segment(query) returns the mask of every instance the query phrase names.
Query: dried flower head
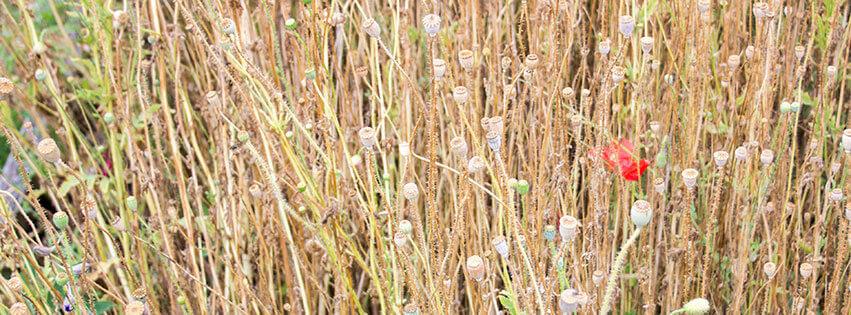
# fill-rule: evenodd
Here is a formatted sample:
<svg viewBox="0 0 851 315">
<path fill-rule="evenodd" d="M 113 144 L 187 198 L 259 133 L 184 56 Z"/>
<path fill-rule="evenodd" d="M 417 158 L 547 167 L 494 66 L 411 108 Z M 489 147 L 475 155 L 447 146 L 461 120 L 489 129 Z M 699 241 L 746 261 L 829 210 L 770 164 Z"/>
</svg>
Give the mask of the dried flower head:
<svg viewBox="0 0 851 315">
<path fill-rule="evenodd" d="M 458 60 L 461 67 L 466 71 L 471 71 L 473 66 L 474 62 L 473 52 L 470 50 L 461 50 L 458 54 Z"/>
<path fill-rule="evenodd" d="M 503 259 L 507 259 L 509 256 L 509 245 L 505 237 L 503 236 L 498 236 L 493 239 L 491 243 L 495 248 L 496 251 Z"/>
<path fill-rule="evenodd" d="M 416 184 L 412 182 L 408 182 L 410 183 L 406 183 L 403 187 L 403 194 L 406 199 L 410 201 L 414 201 L 418 198 L 419 192 L 418 188 Z"/>
<path fill-rule="evenodd" d="M 124 313 L 130 315 L 144 315 L 148 314 L 147 308 L 145 304 L 143 302 L 139 301 L 133 301 L 125 305 L 124 312 Z"/>
<path fill-rule="evenodd" d="M 36 149 L 40 156 L 47 162 L 52 163 L 57 163 L 61 161 L 61 153 L 55 141 L 51 138 L 45 138 L 39 142 Z"/>
<path fill-rule="evenodd" d="M 698 0 L 697 4 L 697 8 L 700 13 L 706 13 L 709 9 L 711 5 L 711 1 L 709 0 Z"/>
<path fill-rule="evenodd" d="M 20 302 L 16 302 L 9 307 L 9 314 L 12 315 L 29 315 L 30 313 L 29 309 L 25 304 Z"/>
<path fill-rule="evenodd" d="M 655 41 L 653 37 L 649 36 L 645 36 L 640 39 L 641 50 L 642 48 L 643 53 L 648 54 L 649 54 L 653 47 Z"/>
<path fill-rule="evenodd" d="M 405 157 L 411 156 L 410 155 L 410 144 L 407 142 L 404 141 L 399 143 L 399 152 L 400 156 Z"/>
<path fill-rule="evenodd" d="M 681 174 L 684 183 L 687 188 L 692 189 L 696 186 L 699 173 L 696 169 L 690 168 L 689 168 L 682 171 Z"/>
<path fill-rule="evenodd" d="M 604 56 L 608 55 L 611 49 L 611 40 L 607 38 L 605 38 L 598 43 L 597 49 L 600 54 Z"/>
<path fill-rule="evenodd" d="M 486 166 L 484 159 L 480 156 L 474 156 L 468 160 L 467 167 L 468 172 L 472 174 L 480 171 L 484 169 Z"/>
<path fill-rule="evenodd" d="M 358 134 L 362 145 L 367 149 L 370 149 L 377 144 L 376 132 L 373 128 L 369 127 L 364 127 L 359 130 Z"/>
<path fill-rule="evenodd" d="M 450 147 L 453 153 L 461 157 L 466 158 L 468 151 L 468 147 L 466 142 L 463 137 L 459 136 L 453 138 L 450 142 Z"/>
<path fill-rule="evenodd" d="M 467 88 L 463 86 L 456 86 L 456 87 L 452 89 L 452 96 L 454 101 L 459 104 L 462 104 L 466 103 L 469 98 L 469 92 Z"/>
<path fill-rule="evenodd" d="M 635 24 L 635 19 L 630 15 L 623 15 L 619 17 L 619 30 L 622 35 L 627 38 L 631 37 L 634 30 Z"/>
<path fill-rule="evenodd" d="M 485 276 L 486 271 L 484 261 L 480 256 L 476 255 L 471 255 L 466 260 L 466 269 L 468 273 L 475 281 L 479 282 L 483 280 Z"/>
<path fill-rule="evenodd" d="M 363 21 L 362 25 L 362 29 L 371 37 L 378 39 L 380 35 L 381 31 L 381 29 L 377 22 L 372 18 L 368 18 Z"/>
<path fill-rule="evenodd" d="M 775 263 L 771 262 L 766 262 L 763 266 L 763 271 L 765 275 L 769 278 L 773 278 L 777 270 L 777 267 Z"/>
<path fill-rule="evenodd" d="M 685 314 L 693 315 L 704 314 L 708 313 L 711 308 L 709 301 L 703 298 L 696 298 L 686 303 L 681 309 Z"/>
<path fill-rule="evenodd" d="M 605 272 L 602 270 L 595 270 L 592 274 L 592 283 L 596 286 L 600 285 L 604 279 L 605 277 Z"/>
<path fill-rule="evenodd" d="M 24 288 L 24 284 L 22 280 L 19 276 L 15 275 L 14 274 L 7 282 L 7 284 L 12 291 L 15 292 L 20 292 Z"/>
<path fill-rule="evenodd" d="M 525 61 L 525 65 L 526 67 L 531 69 L 535 69 L 539 63 L 539 59 L 537 55 L 535 54 L 530 54 L 526 56 Z"/>
<path fill-rule="evenodd" d="M 447 69 L 445 60 L 437 58 L 436 58 L 432 60 L 433 76 L 438 79 L 442 79 L 445 75 Z"/>
<path fill-rule="evenodd" d="M 566 87 L 562 89 L 561 92 L 562 97 L 567 98 L 571 98 L 574 94 L 574 89 L 570 87 Z"/>
<path fill-rule="evenodd" d="M 4 95 L 8 94 L 12 92 L 14 88 L 14 83 L 9 79 L 5 77 L 0 77 L 0 95 Z"/>
<path fill-rule="evenodd" d="M 440 29 L 441 19 L 438 15 L 434 14 L 426 14 L 422 19 L 422 23 L 426 33 L 431 37 L 435 37 Z"/>
<path fill-rule="evenodd" d="M 740 64 L 741 60 L 739 55 L 735 54 L 737 55 L 732 55 L 728 56 L 727 63 L 727 64 L 729 67 L 729 68 L 733 69 L 737 68 Z"/>
<path fill-rule="evenodd" d="M 221 25 L 222 31 L 225 35 L 232 36 L 230 35 L 235 35 L 236 31 L 236 25 L 234 21 L 232 19 L 228 18 L 224 18 L 222 21 Z"/>
<path fill-rule="evenodd" d="M 794 47 L 794 53 L 797 60 L 800 61 L 802 60 L 805 54 L 806 50 L 806 48 L 805 47 L 801 45 L 798 45 Z"/>
<path fill-rule="evenodd" d="M 841 137 L 841 145 L 845 152 L 847 153 L 851 153 L 851 128 L 844 130 Z"/>
<path fill-rule="evenodd" d="M 809 262 L 805 262 L 799 265 L 799 273 L 802 278 L 806 279 L 811 276 L 814 270 L 814 266 L 810 263 Z"/>
<path fill-rule="evenodd" d="M 833 188 L 835 189 L 832 189 L 829 195 L 830 200 L 836 202 L 842 201 L 844 197 L 844 195 L 842 189 L 838 188 Z"/>
<path fill-rule="evenodd" d="M 620 66 L 615 66 L 611 68 L 611 77 L 614 84 L 617 84 L 621 82 L 625 77 L 625 71 L 626 69 Z"/>
<path fill-rule="evenodd" d="M 725 166 L 730 156 L 728 152 L 726 151 L 720 150 L 722 151 L 717 151 L 713 153 L 713 158 L 715 163 L 718 168 L 721 168 Z"/>
<path fill-rule="evenodd" d="M 405 248 L 408 242 L 408 236 L 404 233 L 400 231 L 394 234 L 394 238 L 393 239 L 394 243 L 397 247 L 401 249 Z"/>
<path fill-rule="evenodd" d="M 775 155 L 773 151 L 773 150 L 768 149 L 764 149 L 760 154 L 760 162 L 764 165 L 768 165 L 772 163 L 774 159 Z"/>
<path fill-rule="evenodd" d="M 665 181 L 665 179 L 661 177 L 656 177 L 653 182 L 654 190 L 658 193 L 664 193 L 666 188 Z"/>
<path fill-rule="evenodd" d="M 747 148 L 743 145 L 738 147 L 734 150 L 734 155 L 737 160 L 741 162 L 742 162 L 746 161 L 749 156 L 749 153 Z"/>
<path fill-rule="evenodd" d="M 580 225 L 579 221 L 574 217 L 569 215 L 565 215 L 560 218 L 559 223 L 559 233 L 561 237 L 563 242 L 569 242 L 573 240 L 577 236 Z"/>
<path fill-rule="evenodd" d="M 745 55 L 748 60 L 750 60 L 753 58 L 755 51 L 755 47 L 752 45 L 750 45 L 746 47 L 745 51 Z"/>
</svg>

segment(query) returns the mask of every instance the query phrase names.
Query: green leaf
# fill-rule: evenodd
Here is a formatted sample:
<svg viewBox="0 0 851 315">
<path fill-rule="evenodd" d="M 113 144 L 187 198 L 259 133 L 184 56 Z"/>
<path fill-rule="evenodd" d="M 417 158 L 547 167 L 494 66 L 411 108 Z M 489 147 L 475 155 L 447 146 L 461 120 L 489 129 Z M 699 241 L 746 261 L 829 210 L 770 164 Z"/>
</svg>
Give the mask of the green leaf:
<svg viewBox="0 0 851 315">
<path fill-rule="evenodd" d="M 115 307 L 115 303 L 111 301 L 107 300 L 99 300 L 94 303 L 95 314 L 104 314 L 110 311 L 111 310 Z"/>
<path fill-rule="evenodd" d="M 516 315 L 517 313 L 516 304 L 513 297 L 508 291 L 502 290 L 500 293 L 499 298 L 500 304 L 510 313 L 508 314 Z"/>
</svg>

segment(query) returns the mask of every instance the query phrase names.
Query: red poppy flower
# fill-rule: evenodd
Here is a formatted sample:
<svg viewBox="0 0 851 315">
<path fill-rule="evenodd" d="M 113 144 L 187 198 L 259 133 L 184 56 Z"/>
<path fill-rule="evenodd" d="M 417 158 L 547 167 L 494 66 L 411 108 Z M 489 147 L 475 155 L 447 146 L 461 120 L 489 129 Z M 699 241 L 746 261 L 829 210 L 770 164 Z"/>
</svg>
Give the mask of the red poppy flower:
<svg viewBox="0 0 851 315">
<path fill-rule="evenodd" d="M 605 148 L 595 150 L 597 156 L 603 159 L 607 168 L 611 171 L 619 172 L 622 177 L 628 181 L 637 181 L 645 171 L 649 165 L 649 161 L 642 159 L 637 159 L 634 153 L 634 146 L 628 139 L 622 139 L 617 143 L 613 143 Z"/>
</svg>

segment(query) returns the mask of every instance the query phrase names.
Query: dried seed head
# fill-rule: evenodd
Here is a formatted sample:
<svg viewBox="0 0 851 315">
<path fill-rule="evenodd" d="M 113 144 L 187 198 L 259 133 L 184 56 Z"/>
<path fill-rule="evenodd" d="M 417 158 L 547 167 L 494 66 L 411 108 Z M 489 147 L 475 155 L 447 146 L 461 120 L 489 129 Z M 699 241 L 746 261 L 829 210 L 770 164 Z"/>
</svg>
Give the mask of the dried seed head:
<svg viewBox="0 0 851 315">
<path fill-rule="evenodd" d="M 649 36 L 645 36 L 640 39 L 641 50 L 642 48 L 643 53 L 648 54 L 649 54 L 653 47 L 654 43 L 654 38 Z"/>
<path fill-rule="evenodd" d="M 600 285 L 605 277 L 605 272 L 602 270 L 595 270 L 592 274 L 592 283 L 596 286 Z"/>
<path fill-rule="evenodd" d="M 773 151 L 769 149 L 764 149 L 760 154 L 760 160 L 763 165 L 768 165 L 772 163 L 774 159 L 775 155 Z"/>
<path fill-rule="evenodd" d="M 32 249 L 33 253 L 37 256 L 41 257 L 45 257 L 50 255 L 54 252 L 56 248 L 55 246 L 48 247 L 46 246 L 36 245 L 32 247 Z"/>
<path fill-rule="evenodd" d="M 481 156 L 472 156 L 474 157 L 470 158 L 467 164 L 467 168 L 468 172 L 472 174 L 478 172 L 482 170 L 486 167 L 484 160 Z"/>
<path fill-rule="evenodd" d="M 358 134 L 362 145 L 366 148 L 369 149 L 376 145 L 377 142 L 376 133 L 374 129 L 370 127 L 364 127 L 359 130 Z"/>
<path fill-rule="evenodd" d="M 562 89 L 561 92 L 562 97 L 566 98 L 570 98 L 574 95 L 574 91 L 573 88 L 569 87 L 566 87 Z"/>
<path fill-rule="evenodd" d="M 559 295 L 559 309 L 562 314 L 572 314 L 577 311 L 580 305 L 578 296 L 576 290 L 572 289 L 564 289 Z"/>
<path fill-rule="evenodd" d="M 658 193 L 664 193 L 666 187 L 665 183 L 665 179 L 661 177 L 656 177 L 653 182 L 654 190 Z"/>
<path fill-rule="evenodd" d="M 713 158 L 717 167 L 720 168 L 725 166 L 730 156 L 728 152 L 723 150 L 721 151 L 717 151 L 713 153 Z"/>
<path fill-rule="evenodd" d="M 844 211 L 845 218 L 850 221 L 851 221 L 851 206 L 847 206 Z M 851 235 L 848 236 L 851 237 Z"/>
<path fill-rule="evenodd" d="M 709 312 L 711 308 L 709 301 L 703 298 L 697 298 L 688 302 L 681 308 L 685 314 L 694 315 L 701 314 L 705 314 Z"/>
<path fill-rule="evenodd" d="M 413 230 L 413 227 L 411 222 L 407 220 L 401 220 L 399 224 L 399 231 L 407 235 L 411 235 Z"/>
<path fill-rule="evenodd" d="M 579 221 L 574 217 L 569 215 L 565 215 L 560 218 L 559 223 L 559 233 L 562 239 L 562 242 L 569 242 L 573 240 L 577 236 L 580 225 Z"/>
<path fill-rule="evenodd" d="M 831 79 L 835 78 L 837 73 L 837 69 L 836 66 L 831 65 L 826 68 L 826 73 L 827 77 Z"/>
<path fill-rule="evenodd" d="M 403 194 L 406 199 L 410 201 L 414 201 L 418 198 L 419 192 L 418 188 L 416 184 L 412 182 L 408 183 L 406 183 L 403 187 Z"/>
<path fill-rule="evenodd" d="M 128 315 L 141 315 L 148 314 L 147 309 L 144 303 L 140 301 L 133 301 L 125 305 L 124 312 L 124 313 Z"/>
<path fill-rule="evenodd" d="M 486 134 L 487 143 L 489 147 L 494 153 L 498 153 L 500 149 L 501 145 L 501 134 L 495 130 L 492 130 Z"/>
<path fill-rule="evenodd" d="M 502 134 L 504 130 L 504 126 L 503 119 L 501 116 L 493 116 L 495 117 L 490 117 L 488 120 L 488 126 L 487 131 L 494 131 L 500 134 Z"/>
<path fill-rule="evenodd" d="M 684 183 L 687 188 L 692 189 L 696 186 L 699 173 L 696 169 L 690 168 L 689 168 L 682 171 L 681 174 Z"/>
<path fill-rule="evenodd" d="M 126 11 L 122 10 L 116 10 L 112 12 L 112 22 L 113 28 L 118 28 L 129 23 L 130 19 L 129 15 Z"/>
<path fill-rule="evenodd" d="M 752 9 L 754 16 L 758 19 L 764 18 L 765 17 L 770 14 L 770 9 L 767 3 L 763 2 L 758 2 L 753 4 L 753 8 Z"/>
<path fill-rule="evenodd" d="M 466 268 L 468 273 L 475 281 L 479 282 L 483 280 L 485 276 L 486 271 L 485 266 L 483 259 L 477 255 L 473 255 L 468 257 L 466 261 Z"/>
<path fill-rule="evenodd" d="M 337 26 L 342 25 L 345 21 L 345 15 L 340 12 L 334 12 L 331 16 L 330 20 L 331 24 Z"/>
<path fill-rule="evenodd" d="M 36 149 L 40 156 L 47 162 L 52 163 L 57 163 L 61 161 L 61 153 L 55 141 L 51 138 L 45 138 L 39 142 Z"/>
<path fill-rule="evenodd" d="M 14 88 L 14 83 L 9 79 L 5 77 L 0 77 L 0 95 L 4 95 L 8 94 L 12 92 Z"/>
<path fill-rule="evenodd" d="M 746 161 L 749 156 L 749 153 L 747 148 L 743 145 L 738 147 L 734 150 L 734 155 L 737 160 L 741 162 L 742 162 Z"/>
<path fill-rule="evenodd" d="M 224 18 L 226 19 L 223 19 L 221 24 L 222 32 L 226 35 L 231 36 L 229 35 L 234 35 L 236 32 L 236 27 L 235 23 L 232 19 L 228 18 Z"/>
<path fill-rule="evenodd" d="M 711 1 L 709 0 L 698 0 L 697 5 L 698 11 L 701 13 L 706 13 L 709 9 L 711 5 Z"/>
<path fill-rule="evenodd" d="M 406 247 L 408 240 L 408 236 L 404 233 L 400 231 L 396 233 L 395 232 L 393 241 L 396 246 L 401 249 Z"/>
<path fill-rule="evenodd" d="M 455 102 L 459 104 L 463 104 L 466 103 L 469 98 L 469 92 L 467 88 L 463 86 L 458 86 L 452 89 L 452 96 Z"/>
<path fill-rule="evenodd" d="M 525 65 L 526 67 L 531 69 L 535 69 L 539 63 L 539 59 L 537 55 L 535 54 L 529 54 L 528 56 L 527 54 L 525 61 Z"/>
<path fill-rule="evenodd" d="M 509 245 L 505 237 L 503 236 L 497 236 L 492 240 L 492 244 L 497 252 L 503 259 L 507 259 L 509 255 Z"/>
<path fill-rule="evenodd" d="M 745 51 L 745 55 L 748 60 L 750 60 L 753 58 L 755 51 L 755 47 L 752 45 L 750 45 L 746 47 Z"/>
<path fill-rule="evenodd" d="M 12 315 L 29 315 L 30 313 L 28 308 L 25 304 L 20 302 L 16 302 L 10 307 L 9 308 L 9 314 Z"/>
<path fill-rule="evenodd" d="M 737 68 L 740 64 L 741 60 L 739 55 L 729 55 L 727 61 L 727 65 L 732 69 L 733 69 Z"/>
<path fill-rule="evenodd" d="M 811 276 L 814 270 L 814 266 L 807 262 L 803 262 L 799 267 L 799 273 L 802 278 L 806 279 L 810 276 Z"/>
<path fill-rule="evenodd" d="M 617 84 L 623 80 L 625 76 L 625 68 L 624 68 L 620 66 L 613 66 L 611 70 L 611 77 L 614 84 Z"/>
<path fill-rule="evenodd" d="M 362 25 L 362 29 L 371 37 L 378 39 L 380 35 L 381 31 L 381 29 L 377 22 L 372 18 L 368 18 L 363 21 Z"/>
<path fill-rule="evenodd" d="M 763 271 L 766 276 L 770 279 L 771 278 L 775 275 L 777 268 L 776 264 L 772 262 L 766 262 L 763 266 Z"/>
<path fill-rule="evenodd" d="M 431 37 L 435 37 L 440 29 L 441 19 L 438 15 L 434 14 L 426 14 L 422 19 L 422 23 L 426 33 Z"/>
<path fill-rule="evenodd" d="M 461 157 L 466 158 L 468 151 L 468 147 L 466 142 L 463 137 L 459 136 L 453 138 L 450 142 L 450 147 L 453 153 Z"/>
<path fill-rule="evenodd" d="M 651 121 L 650 123 L 649 121 L 649 126 L 652 132 L 657 133 L 660 131 L 660 127 L 661 127 L 660 123 L 657 121 Z"/>
<path fill-rule="evenodd" d="M 410 145 L 408 142 L 404 142 L 404 141 L 399 143 L 399 152 L 402 157 L 408 157 L 410 154 Z"/>
<path fill-rule="evenodd" d="M 633 204 L 630 213 L 630 217 L 633 223 L 638 227 L 642 227 L 646 225 L 651 221 L 652 217 L 652 211 L 650 203 L 644 200 L 636 200 Z"/>
<path fill-rule="evenodd" d="M 629 15 L 624 15 L 619 17 L 619 30 L 622 35 L 627 38 L 631 37 L 634 30 L 635 25 L 635 21 L 633 17 Z"/>
<path fill-rule="evenodd" d="M 461 50 L 458 54 L 458 58 L 460 66 L 466 71 L 470 71 L 472 68 L 474 63 L 473 52 L 470 50 Z"/>
<path fill-rule="evenodd" d="M 836 189 L 831 190 L 829 197 L 831 201 L 833 201 L 838 202 L 843 200 L 844 196 L 842 189 L 838 188 L 834 188 Z"/>
<path fill-rule="evenodd" d="M 263 193 L 262 188 L 256 183 L 249 186 L 249 192 L 253 198 L 259 198 L 263 197 Z"/>
<path fill-rule="evenodd" d="M 24 286 L 24 284 L 22 280 L 19 276 L 15 275 L 9 279 L 7 283 L 10 289 L 14 292 L 21 292 Z"/>
<path fill-rule="evenodd" d="M 407 304 L 406 304 L 403 309 L 403 314 L 406 315 L 418 315 L 419 313 L 419 308 L 416 303 L 412 302 Z"/>
<path fill-rule="evenodd" d="M 510 57 L 506 56 L 501 59 L 501 67 L 503 71 L 505 71 L 509 69 L 512 61 Z"/>
<path fill-rule="evenodd" d="M 841 145 L 846 153 L 851 153 L 851 128 L 844 130 L 841 137 Z"/>
<path fill-rule="evenodd" d="M 804 56 L 806 51 L 806 48 L 805 47 L 801 45 L 798 45 L 794 47 L 794 51 L 796 58 L 799 62 Z"/>
<path fill-rule="evenodd" d="M 605 38 L 598 43 L 597 49 L 600 54 L 604 56 L 608 55 L 611 49 L 611 40 L 607 38 Z"/>
<path fill-rule="evenodd" d="M 445 60 L 437 58 L 436 58 L 432 60 L 433 74 L 433 76 L 438 79 L 442 79 L 445 75 L 447 69 Z"/>
</svg>

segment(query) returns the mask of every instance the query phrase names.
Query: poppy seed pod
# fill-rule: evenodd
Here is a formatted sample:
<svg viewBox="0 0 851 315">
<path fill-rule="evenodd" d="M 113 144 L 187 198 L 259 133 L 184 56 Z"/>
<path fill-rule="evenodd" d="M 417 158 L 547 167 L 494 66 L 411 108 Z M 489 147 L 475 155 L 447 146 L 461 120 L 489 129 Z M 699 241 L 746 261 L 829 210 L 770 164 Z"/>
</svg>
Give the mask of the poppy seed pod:
<svg viewBox="0 0 851 315">
<path fill-rule="evenodd" d="M 528 68 L 532 69 L 536 68 L 539 63 L 539 59 L 537 55 L 535 54 L 530 54 L 526 56 L 525 61 L 525 66 Z"/>
<path fill-rule="evenodd" d="M 806 51 L 806 48 L 805 47 L 801 45 L 798 45 L 794 47 L 794 53 L 796 57 L 797 58 L 799 62 L 804 56 Z"/>
<path fill-rule="evenodd" d="M 418 188 L 416 184 L 412 182 L 408 183 L 406 183 L 403 187 L 403 194 L 406 199 L 410 201 L 414 201 L 418 198 L 419 192 Z"/>
<path fill-rule="evenodd" d="M 334 12 L 331 16 L 330 20 L 331 24 L 337 26 L 342 25 L 345 21 L 345 16 L 340 12 Z"/>
<path fill-rule="evenodd" d="M 705 13 L 709 10 L 711 3 L 711 1 L 709 0 L 698 0 L 697 4 L 697 8 L 700 13 Z"/>
<path fill-rule="evenodd" d="M 622 35 L 627 38 L 631 37 L 634 30 L 635 25 L 635 21 L 633 17 L 629 15 L 624 15 L 619 17 L 619 30 Z"/>
<path fill-rule="evenodd" d="M 697 180 L 699 173 L 696 169 L 690 168 L 689 168 L 682 171 L 681 174 L 684 183 L 687 188 L 691 189 L 695 187 L 697 183 Z"/>
<path fill-rule="evenodd" d="M 762 18 L 767 16 L 770 10 L 767 3 L 763 2 L 758 2 L 753 4 L 752 11 L 755 17 L 758 19 Z"/>
<path fill-rule="evenodd" d="M 741 60 L 739 55 L 730 55 L 727 60 L 727 64 L 729 67 L 729 68 L 733 69 L 737 68 L 740 64 Z"/>
<path fill-rule="evenodd" d="M 814 266 L 807 262 L 803 262 L 799 267 L 799 273 L 801 277 L 805 279 L 812 275 L 812 274 L 814 270 Z"/>
<path fill-rule="evenodd" d="M 611 40 L 607 38 L 605 38 L 598 43 L 597 49 L 600 54 L 604 56 L 608 55 L 611 49 Z"/>
<path fill-rule="evenodd" d="M 555 238 L 557 231 L 556 227 L 553 225 L 546 225 L 544 228 L 543 237 L 548 241 L 553 241 Z"/>
<path fill-rule="evenodd" d="M 413 230 L 413 227 L 411 222 L 407 220 L 401 220 L 399 223 L 399 231 L 407 235 L 411 235 Z"/>
<path fill-rule="evenodd" d="M 831 79 L 835 78 L 837 73 L 837 69 L 835 66 L 831 65 L 826 68 L 826 73 L 827 77 Z"/>
<path fill-rule="evenodd" d="M 432 60 L 433 74 L 433 76 L 438 79 L 442 79 L 445 75 L 447 69 L 445 60 L 437 58 L 436 58 Z"/>
<path fill-rule="evenodd" d="M 408 240 L 408 236 L 404 233 L 400 231 L 396 233 L 395 232 L 393 240 L 395 245 L 399 248 L 405 248 L 407 244 Z"/>
<path fill-rule="evenodd" d="M 851 153 L 851 128 L 849 129 L 845 129 L 842 134 L 841 139 L 841 145 L 846 153 Z"/>
<path fill-rule="evenodd" d="M 486 136 L 488 146 L 494 153 L 498 153 L 500 149 L 501 145 L 501 134 L 495 131 L 496 130 L 491 130 L 493 131 L 488 132 Z"/>
<path fill-rule="evenodd" d="M 468 160 L 467 167 L 468 172 L 472 174 L 472 173 L 476 173 L 482 170 L 486 167 L 484 160 L 481 156 L 474 156 Z"/>
<path fill-rule="evenodd" d="M 130 315 L 143 315 L 148 314 L 147 309 L 144 303 L 140 301 L 133 301 L 131 302 L 126 304 L 125 308 L 124 309 L 124 313 Z"/>
<path fill-rule="evenodd" d="M 574 217 L 569 215 L 565 215 L 560 218 L 559 223 L 559 233 L 562 239 L 562 242 L 569 242 L 576 238 L 580 225 L 579 221 Z"/>
<path fill-rule="evenodd" d="M 434 14 L 427 14 L 422 18 L 422 22 L 425 32 L 431 37 L 435 37 L 440 29 L 441 19 L 438 15 Z"/>
<path fill-rule="evenodd" d="M 686 303 L 681 309 L 685 314 L 693 315 L 704 314 L 708 313 L 711 308 L 709 301 L 703 298 L 696 298 Z"/>
<path fill-rule="evenodd" d="M 458 60 L 461 67 L 466 71 L 470 71 L 472 68 L 474 63 L 473 52 L 470 50 L 461 50 L 458 54 Z"/>
<path fill-rule="evenodd" d="M 721 151 L 717 151 L 713 153 L 713 158 L 717 167 L 721 168 L 725 166 L 730 156 L 728 152 L 723 150 Z"/>
<path fill-rule="evenodd" d="M 592 283 L 596 286 L 600 285 L 605 277 L 605 272 L 602 270 L 595 270 L 592 274 Z"/>
<path fill-rule="evenodd" d="M 69 222 L 69 218 L 66 212 L 62 211 L 57 211 L 59 212 L 54 213 L 52 219 L 52 221 L 55 226 L 58 230 L 63 230 L 67 227 Z"/>
<path fill-rule="evenodd" d="M 776 272 L 777 268 L 776 264 L 772 262 L 768 262 L 763 265 L 763 271 L 765 275 L 769 278 L 773 278 Z"/>
<path fill-rule="evenodd" d="M 377 142 L 376 133 L 374 129 L 370 127 L 364 127 L 360 129 L 358 133 L 361 143 L 365 148 L 369 149 L 376 145 Z"/>
<path fill-rule="evenodd" d="M 509 256 L 509 245 L 505 237 L 503 236 L 497 236 L 492 240 L 492 244 L 495 248 L 496 252 L 504 259 L 507 259 Z"/>
<path fill-rule="evenodd" d="M 452 96 L 454 101 L 459 104 L 463 104 L 466 103 L 469 98 L 469 92 L 467 88 L 463 86 L 458 86 L 452 89 Z"/>
<path fill-rule="evenodd" d="M 461 157 L 466 157 L 468 152 L 468 147 L 466 142 L 463 137 L 459 136 L 458 137 L 454 137 L 450 142 L 450 147 L 453 153 Z"/>
<path fill-rule="evenodd" d="M 844 196 L 842 189 L 838 188 L 832 189 L 829 195 L 830 200 L 833 201 L 838 202 L 842 200 Z"/>
<path fill-rule="evenodd" d="M 577 311 L 580 305 L 579 297 L 574 289 L 564 289 L 559 295 L 559 309 L 561 312 L 561 314 L 571 314 Z"/>
<path fill-rule="evenodd" d="M 665 183 L 665 179 L 661 177 L 656 177 L 653 182 L 654 190 L 658 193 L 664 193 L 666 187 Z"/>
<path fill-rule="evenodd" d="M 367 18 L 362 24 L 362 28 L 369 36 L 377 39 L 380 35 L 381 31 L 381 29 L 377 22 L 372 18 Z"/>
<path fill-rule="evenodd" d="M 403 309 L 403 314 L 406 315 L 417 315 L 419 314 L 419 310 L 418 305 L 412 302 L 405 305 Z"/>
<path fill-rule="evenodd" d="M 569 98 L 573 96 L 575 92 L 574 92 L 573 88 L 569 87 L 566 87 L 562 89 L 561 92 L 562 97 L 567 98 Z"/>
<path fill-rule="evenodd" d="M 504 126 L 503 119 L 501 116 L 495 116 L 488 119 L 488 131 L 494 131 L 500 134 L 502 134 L 504 130 Z"/>
<path fill-rule="evenodd" d="M 475 281 L 479 282 L 483 280 L 486 272 L 485 267 L 484 260 L 480 256 L 476 255 L 472 255 L 466 259 L 466 269 L 468 273 Z"/>
<path fill-rule="evenodd" d="M 846 207 L 844 211 L 845 218 L 850 221 L 851 221 L 851 205 L 850 207 Z"/>
<path fill-rule="evenodd" d="M 649 121 L 649 126 L 652 132 L 657 133 L 659 132 L 661 126 L 659 122 L 657 121 L 651 121 L 650 123 Z"/>
<path fill-rule="evenodd" d="M 400 142 L 399 145 L 399 152 L 402 157 L 408 157 L 410 154 L 410 144 L 407 142 Z"/>
<path fill-rule="evenodd" d="M 640 39 L 640 43 L 643 53 L 648 54 L 649 54 L 653 47 L 654 43 L 654 38 L 649 36 L 645 36 Z"/>
<path fill-rule="evenodd" d="M 652 211 L 650 203 L 644 200 L 636 200 L 633 204 L 630 213 L 630 217 L 633 223 L 638 227 L 642 227 L 646 225 L 651 221 L 652 217 Z"/>
<path fill-rule="evenodd" d="M 9 314 L 12 315 L 26 315 L 30 314 L 28 307 L 23 303 L 19 302 L 16 302 L 9 307 Z"/>
<path fill-rule="evenodd" d="M 734 151 L 734 155 L 737 160 L 741 162 L 742 162 L 746 161 L 749 155 L 747 148 L 744 146 L 738 146 Z"/>
<path fill-rule="evenodd" d="M 46 161 L 50 163 L 57 163 L 61 161 L 61 153 L 55 141 L 51 138 L 45 138 L 39 142 L 36 149 L 40 156 Z"/>
<path fill-rule="evenodd" d="M 230 18 L 226 18 L 222 20 L 221 28 L 222 26 L 222 32 L 228 36 L 233 35 L 236 33 L 236 26 L 234 21 Z"/>
<path fill-rule="evenodd" d="M 12 92 L 14 88 L 14 86 L 13 82 L 9 79 L 5 77 L 0 77 L 0 94 L 4 95 Z"/>
<path fill-rule="evenodd" d="M 767 165 L 772 163 L 774 159 L 775 155 L 773 151 L 769 149 L 764 149 L 760 154 L 760 160 L 763 165 Z"/>
<path fill-rule="evenodd" d="M 752 45 L 750 45 L 746 47 L 745 51 L 745 55 L 748 60 L 750 60 L 753 58 L 755 51 L 755 47 Z"/>
<path fill-rule="evenodd" d="M 620 66 L 613 66 L 611 70 L 612 79 L 615 85 L 622 81 L 625 77 L 625 68 L 624 68 Z"/>
<path fill-rule="evenodd" d="M 20 277 L 19 277 L 15 275 L 10 278 L 7 283 L 10 289 L 14 292 L 19 292 L 23 289 L 24 285 L 23 282 Z"/>
</svg>

